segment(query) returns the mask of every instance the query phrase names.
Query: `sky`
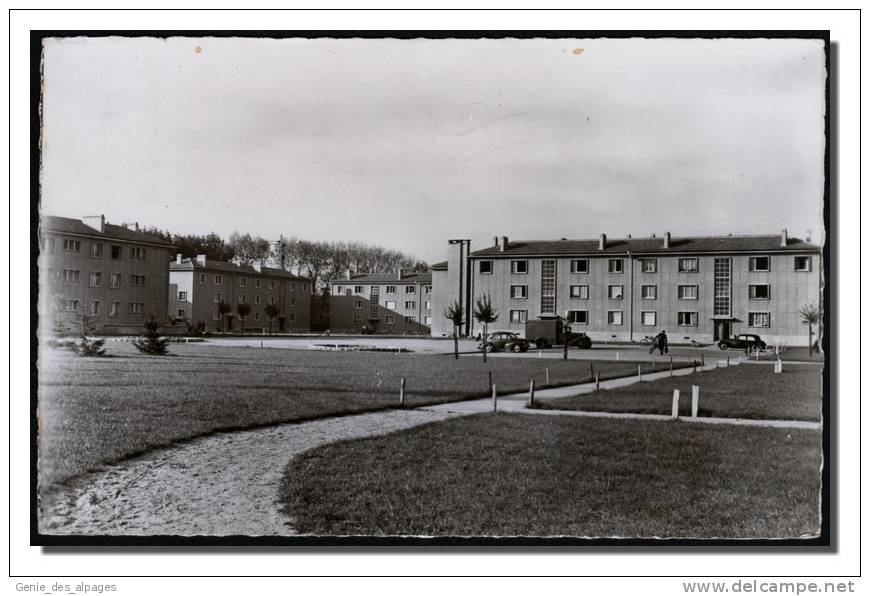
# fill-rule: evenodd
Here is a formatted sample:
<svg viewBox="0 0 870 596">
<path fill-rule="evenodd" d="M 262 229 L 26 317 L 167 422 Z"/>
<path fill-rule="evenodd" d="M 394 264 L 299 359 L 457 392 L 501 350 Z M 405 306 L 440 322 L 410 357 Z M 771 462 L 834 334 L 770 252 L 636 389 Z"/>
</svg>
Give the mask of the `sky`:
<svg viewBox="0 0 870 596">
<path fill-rule="evenodd" d="M 661 39 L 536 39 L 418 40 L 199 38 L 65 38 L 45 40 L 43 68 L 43 145 L 41 213 L 73 217 L 103 213 L 111 223 L 136 222 L 181 233 L 246 232 L 274 240 L 280 236 L 332 241 L 361 241 L 403 251 L 431 263 L 446 259 L 447 239 L 470 238 L 473 250 L 490 246 L 495 235 L 519 240 L 663 235 L 778 234 L 784 227 L 794 236 L 822 241 L 825 85 L 824 45 L 819 40 Z"/>
</svg>

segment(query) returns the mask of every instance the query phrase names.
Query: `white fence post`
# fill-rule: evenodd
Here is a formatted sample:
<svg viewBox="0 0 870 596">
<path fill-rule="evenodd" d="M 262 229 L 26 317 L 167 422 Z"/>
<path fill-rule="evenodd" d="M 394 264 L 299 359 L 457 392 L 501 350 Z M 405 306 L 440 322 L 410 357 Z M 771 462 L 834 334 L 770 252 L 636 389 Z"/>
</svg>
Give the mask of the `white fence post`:
<svg viewBox="0 0 870 596">
<path fill-rule="evenodd" d="M 692 385 L 692 398 L 691 415 L 693 418 L 698 416 L 699 400 L 699 386 L 695 385 Z"/>
<path fill-rule="evenodd" d="M 405 377 L 401 377 L 400 391 L 399 402 L 400 406 L 404 406 L 405 398 L 405 391 L 406 381 Z"/>
<path fill-rule="evenodd" d="M 674 389 L 673 392 L 672 410 L 671 417 L 673 419 L 677 419 L 679 415 L 679 403 L 680 393 L 679 389 Z"/>
<path fill-rule="evenodd" d="M 495 384 L 493 384 L 492 387 L 492 398 L 493 412 L 497 412 L 497 392 Z"/>
<path fill-rule="evenodd" d="M 528 407 L 532 408 L 534 404 L 535 382 L 533 378 L 530 382 L 529 396 L 528 401 Z"/>
</svg>

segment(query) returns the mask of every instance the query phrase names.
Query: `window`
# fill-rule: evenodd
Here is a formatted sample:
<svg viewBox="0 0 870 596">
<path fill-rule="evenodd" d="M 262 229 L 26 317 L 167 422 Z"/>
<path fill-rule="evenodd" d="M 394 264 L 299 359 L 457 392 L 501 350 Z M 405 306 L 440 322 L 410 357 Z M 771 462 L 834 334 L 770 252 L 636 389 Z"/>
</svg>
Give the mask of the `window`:
<svg viewBox="0 0 870 596">
<path fill-rule="evenodd" d="M 768 312 L 749 312 L 749 327 L 770 327 L 770 316 Z"/>
<path fill-rule="evenodd" d="M 416 286 L 406 286 L 405 289 L 405 293 L 408 294 L 416 294 Z"/>
<path fill-rule="evenodd" d="M 588 324 L 588 311 L 584 310 L 570 310 L 568 313 L 568 322 L 571 324 Z"/>
<path fill-rule="evenodd" d="M 241 296 L 240 294 L 238 300 L 239 304 L 246 304 L 247 302 L 247 296 L 243 294 Z"/>
<path fill-rule="evenodd" d="M 405 323 L 409 324 L 411 323 L 415 323 L 416 321 L 416 316 L 414 315 L 408 315 L 404 317 L 404 319 Z"/>
<path fill-rule="evenodd" d="M 515 260 L 511 262 L 511 274 L 528 274 L 528 261 L 524 260 Z"/>
<path fill-rule="evenodd" d="M 430 285 L 424 285 L 423 288 L 424 293 L 429 294 L 433 293 L 432 292 L 432 286 Z"/>
<path fill-rule="evenodd" d="M 431 326 L 431 316 L 426 315 L 424 319 L 424 324 L 427 326 Z"/>
<path fill-rule="evenodd" d="M 424 303 L 424 310 L 431 310 L 431 302 L 430 300 L 426 300 Z"/>
<path fill-rule="evenodd" d="M 765 284 L 759 285 L 749 285 L 749 299 L 762 300 L 770 300 L 770 289 L 769 285 Z"/>
<path fill-rule="evenodd" d="M 295 281 L 291 281 L 289 283 L 291 293 L 296 291 L 296 285 Z M 340 293 L 343 292 L 343 289 L 340 285 L 339 288 L 342 288 Z"/>
<path fill-rule="evenodd" d="M 556 269 L 554 260 L 543 260 L 541 263 L 541 295 L 540 310 L 541 314 L 555 314 L 556 308 Z"/>
<path fill-rule="evenodd" d="M 217 274 L 215 275 L 214 276 L 214 284 L 217 285 L 222 285 L 222 275 Z"/>
<path fill-rule="evenodd" d="M 240 277 L 239 280 L 239 286 L 242 287 L 246 287 L 247 285 L 247 278 L 245 277 Z"/>
<path fill-rule="evenodd" d="M 698 258 L 680 258 L 678 261 L 678 272 L 698 272 Z"/>
<path fill-rule="evenodd" d="M 79 300 L 63 300 L 63 310 L 68 311 L 77 311 L 79 307 Z"/>
<path fill-rule="evenodd" d="M 66 269 L 62 271 L 62 277 L 63 281 L 69 282 L 78 283 L 80 278 L 80 270 L 72 270 Z"/>
<path fill-rule="evenodd" d="M 296 304 L 295 297 L 290 297 L 289 300 L 289 306 L 291 307 L 295 307 Z"/>
<path fill-rule="evenodd" d="M 342 295 L 344 292 L 344 287 L 340 285 L 339 286 L 335 286 L 334 293 L 336 295 Z M 291 287 L 293 286 L 293 282 L 291 282 Z"/>
<path fill-rule="evenodd" d="M 296 320 L 296 314 L 294 313 L 289 313 L 287 316 L 288 321 L 293 322 L 297 321 Z"/>
<path fill-rule="evenodd" d="M 178 300 L 181 301 L 186 301 L 187 299 L 187 292 L 185 291 L 179 291 L 178 294 Z"/>
<path fill-rule="evenodd" d="M 186 316 L 186 310 L 184 309 L 177 309 L 177 318 L 185 318 Z"/>
<path fill-rule="evenodd" d="M 569 294 L 571 298 L 582 299 L 588 299 L 588 285 L 571 285 L 569 288 Z"/>
<path fill-rule="evenodd" d="M 276 284 L 275 280 L 268 280 L 268 289 L 273 290 L 274 288 L 275 290 Z"/>
<path fill-rule="evenodd" d="M 409 309 L 415 309 L 416 307 L 416 302 L 414 301 L 405 301 L 405 303 L 404 307 L 406 310 Z"/>
<path fill-rule="evenodd" d="M 113 317 L 118 317 L 120 310 L 120 302 L 110 302 L 108 316 Z"/>
<path fill-rule="evenodd" d="M 608 315 L 607 317 L 609 325 L 623 325 L 623 315 L 622 311 L 608 311 Z"/>
<path fill-rule="evenodd" d="M 255 305 L 259 305 L 261 302 L 261 296 L 259 295 L 255 295 L 254 298 L 254 303 Z"/>
<path fill-rule="evenodd" d="M 130 253 L 132 259 L 137 260 L 144 260 L 146 257 L 146 249 L 139 247 L 131 247 Z"/>
<path fill-rule="evenodd" d="M 697 326 L 697 312 L 678 311 L 677 322 L 678 326 Z"/>
<path fill-rule="evenodd" d="M 769 257 L 766 256 L 762 257 L 749 257 L 749 271 L 756 271 L 765 272 L 770 271 L 769 261 Z"/>
<path fill-rule="evenodd" d="M 254 287 L 258 289 L 261 287 L 261 280 L 259 279 L 255 279 L 255 282 Z"/>
<path fill-rule="evenodd" d="M 122 274 L 118 273 L 111 273 L 109 279 L 109 288 L 117 288 L 121 287 Z"/>
<path fill-rule="evenodd" d="M 623 285 L 608 285 L 608 298 L 612 300 L 621 300 L 623 297 Z"/>
<path fill-rule="evenodd" d="M 99 313 L 99 308 L 100 302 L 98 301 L 92 301 L 90 302 L 90 306 L 89 313 L 92 315 L 98 315 Z"/>
<path fill-rule="evenodd" d="M 493 270 L 493 262 L 490 260 L 479 261 L 479 274 L 492 274 Z"/>
<path fill-rule="evenodd" d="M 646 326 L 656 326 L 656 311 L 641 311 L 641 325 Z"/>
<path fill-rule="evenodd" d="M 387 285 L 386 288 L 386 293 L 389 294 L 396 294 L 396 286 L 394 285 Z"/>
<path fill-rule="evenodd" d="M 120 259 L 121 255 L 122 247 L 117 245 L 112 245 L 111 248 L 111 259 L 116 260 Z"/>
<path fill-rule="evenodd" d="M 274 296 L 269 296 L 268 299 L 268 304 L 272 305 L 276 304 L 276 297 Z"/>
<path fill-rule="evenodd" d="M 641 260 L 640 258 L 641 272 L 646 273 L 657 273 L 657 260 L 650 258 L 646 258 Z"/>
<path fill-rule="evenodd" d="M 362 315 L 354 315 L 353 318 L 353 322 L 356 323 L 362 323 Z"/>
<path fill-rule="evenodd" d="M 510 310 L 510 323 L 525 323 L 527 318 L 527 310 Z"/>
<path fill-rule="evenodd" d="M 570 273 L 589 273 L 589 263 L 588 259 L 574 259 L 570 261 Z"/>
<path fill-rule="evenodd" d="M 395 324 L 395 316 L 393 315 L 386 315 L 385 319 L 386 323 L 386 324 L 391 325 Z"/>
<path fill-rule="evenodd" d="M 204 273 L 200 273 L 199 276 L 199 282 L 200 284 L 204 284 L 206 280 L 206 274 Z"/>
<path fill-rule="evenodd" d="M 101 272 L 90 272 L 89 277 L 89 287 L 100 287 L 102 284 L 102 276 Z"/>
<path fill-rule="evenodd" d="M 678 285 L 678 299 L 685 300 L 698 300 L 698 285 Z"/>
<path fill-rule="evenodd" d="M 608 272 L 616 274 L 623 274 L 623 259 L 609 259 L 608 266 Z"/>
<path fill-rule="evenodd" d="M 131 275 L 131 287 L 145 287 L 145 275 Z"/>
<path fill-rule="evenodd" d="M 255 321 L 259 321 L 261 317 L 261 313 L 258 311 L 256 311 L 254 317 Z"/>
<path fill-rule="evenodd" d="M 392 300 L 394 301 L 387 301 L 386 300 L 385 307 L 390 310 L 395 310 L 396 308 L 396 301 Z"/>
<path fill-rule="evenodd" d="M 64 239 L 63 242 L 63 250 L 70 252 L 80 252 L 81 244 L 80 240 Z"/>
<path fill-rule="evenodd" d="M 510 288 L 510 297 L 516 299 L 526 299 L 528 294 L 526 285 L 511 285 Z"/>
<path fill-rule="evenodd" d="M 354 300 L 354 308 L 357 309 L 362 309 L 364 308 L 364 304 L 363 300 Z"/>
<path fill-rule="evenodd" d="M 641 285 L 641 298 L 645 300 L 655 300 L 657 297 L 657 285 Z"/>
<path fill-rule="evenodd" d="M 214 297 L 213 301 L 216 303 L 221 302 L 222 298 L 222 294 L 220 292 L 216 292 L 214 295 Z"/>
<path fill-rule="evenodd" d="M 714 316 L 731 316 L 731 258 L 714 258 L 714 278 L 713 293 L 714 307 L 713 312 Z"/>
<path fill-rule="evenodd" d="M 140 314 L 144 313 L 144 303 L 138 302 L 130 302 L 130 314 Z"/>
<path fill-rule="evenodd" d="M 810 257 L 806 256 L 795 256 L 794 259 L 794 271 L 807 272 L 811 270 L 811 262 Z"/>
<path fill-rule="evenodd" d="M 90 257 L 95 258 L 101 258 L 103 253 L 103 245 L 100 243 L 90 243 Z"/>
<path fill-rule="evenodd" d="M 354 286 L 354 293 L 357 294 L 364 294 L 364 286 Z"/>
</svg>

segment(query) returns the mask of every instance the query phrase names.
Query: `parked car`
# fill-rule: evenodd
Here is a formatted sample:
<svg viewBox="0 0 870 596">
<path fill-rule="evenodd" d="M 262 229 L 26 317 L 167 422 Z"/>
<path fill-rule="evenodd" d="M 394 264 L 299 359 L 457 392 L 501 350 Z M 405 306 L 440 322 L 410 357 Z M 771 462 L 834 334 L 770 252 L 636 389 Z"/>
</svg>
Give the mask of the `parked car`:
<svg viewBox="0 0 870 596">
<path fill-rule="evenodd" d="M 723 339 L 718 342 L 718 347 L 722 350 L 732 349 L 751 350 L 758 348 L 763 350 L 767 348 L 766 344 L 758 335 L 750 334 L 739 334 L 733 337 Z"/>
<path fill-rule="evenodd" d="M 503 331 L 487 334 L 486 340 L 480 343 L 477 349 L 489 352 L 503 350 L 517 352 L 526 352 L 529 348 L 530 344 L 526 339 L 519 337 L 516 333 Z"/>
<path fill-rule="evenodd" d="M 584 332 L 576 333 L 572 332 L 570 326 L 563 324 L 561 319 L 557 318 L 526 321 L 525 336 L 538 348 L 549 348 L 557 344 L 562 344 L 566 337 L 568 345 L 583 349 L 589 349 L 593 346 L 591 339 Z"/>
</svg>

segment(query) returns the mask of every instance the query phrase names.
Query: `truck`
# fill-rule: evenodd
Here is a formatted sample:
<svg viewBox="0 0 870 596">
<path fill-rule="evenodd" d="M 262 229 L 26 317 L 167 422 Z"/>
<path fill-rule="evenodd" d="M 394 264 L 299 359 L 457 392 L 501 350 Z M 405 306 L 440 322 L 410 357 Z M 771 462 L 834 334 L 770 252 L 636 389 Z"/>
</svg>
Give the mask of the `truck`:
<svg viewBox="0 0 870 596">
<path fill-rule="evenodd" d="M 539 349 L 552 347 L 554 345 L 562 344 L 567 340 L 568 345 L 583 349 L 590 349 L 592 345 L 591 339 L 584 333 L 572 332 L 571 327 L 563 323 L 562 318 L 555 318 L 532 320 L 526 322 L 525 331 L 525 338 Z"/>
</svg>

